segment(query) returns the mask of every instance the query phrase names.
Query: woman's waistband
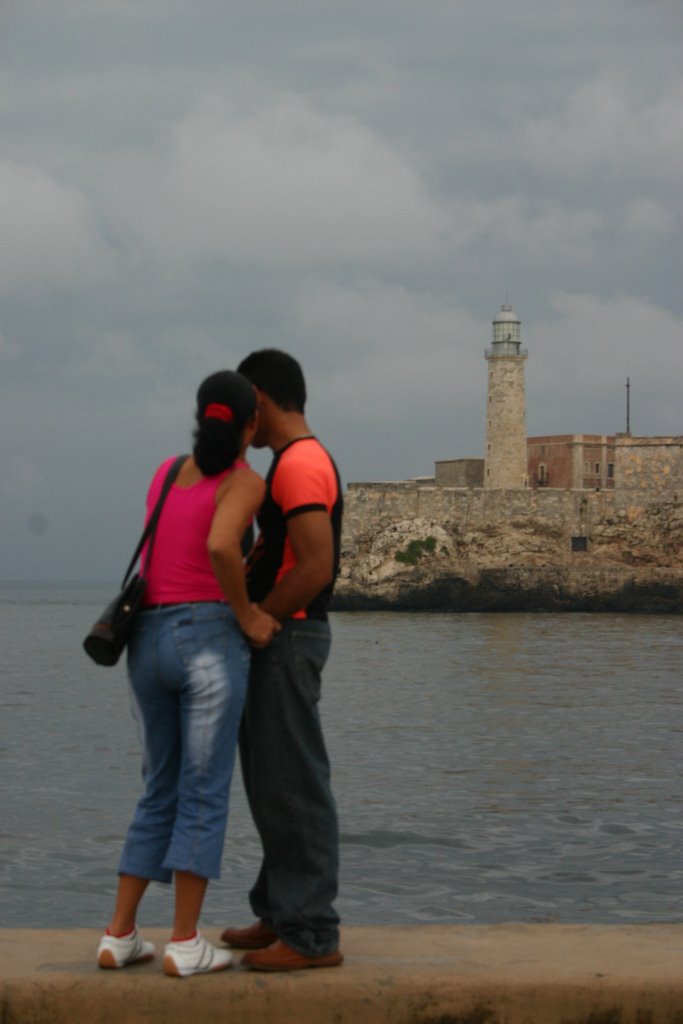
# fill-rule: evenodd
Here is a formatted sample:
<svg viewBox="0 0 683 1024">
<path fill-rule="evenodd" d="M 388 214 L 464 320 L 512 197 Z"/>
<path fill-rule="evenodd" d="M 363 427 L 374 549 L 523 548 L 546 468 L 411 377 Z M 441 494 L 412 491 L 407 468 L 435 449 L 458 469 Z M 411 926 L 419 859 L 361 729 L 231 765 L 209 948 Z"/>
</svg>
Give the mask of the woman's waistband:
<svg viewBox="0 0 683 1024">
<path fill-rule="evenodd" d="M 228 609 L 229 605 L 226 601 L 221 601 L 209 598 L 203 599 L 185 601 L 165 602 L 146 604 L 141 605 L 141 611 L 160 611 L 198 605 L 219 605 Z"/>
</svg>

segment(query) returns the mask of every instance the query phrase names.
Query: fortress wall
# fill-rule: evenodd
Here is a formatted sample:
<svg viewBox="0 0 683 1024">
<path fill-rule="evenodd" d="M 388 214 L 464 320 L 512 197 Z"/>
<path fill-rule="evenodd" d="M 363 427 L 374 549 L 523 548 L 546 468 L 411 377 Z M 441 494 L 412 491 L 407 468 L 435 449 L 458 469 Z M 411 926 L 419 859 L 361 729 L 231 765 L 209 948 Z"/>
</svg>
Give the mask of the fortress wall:
<svg viewBox="0 0 683 1024">
<path fill-rule="evenodd" d="M 638 437 L 618 436 L 615 440 L 615 490 L 621 492 L 621 502 L 645 502 L 683 494 L 683 437 Z"/>
<path fill-rule="evenodd" d="M 680 566 L 683 523 L 683 437 L 632 437 L 623 434 L 614 439 L 614 488 L 592 489 L 538 488 L 497 489 L 443 485 L 438 481 L 417 480 L 379 483 L 351 483 L 347 489 L 343 539 L 344 559 L 369 556 L 388 573 L 392 544 L 437 535 L 441 526 L 456 540 L 452 557 L 464 557 L 480 566 L 517 565 L 550 559 L 560 565 L 575 560 L 574 555 L 588 550 L 593 558 L 630 565 Z M 586 537 L 588 543 L 573 540 Z"/>
<path fill-rule="evenodd" d="M 478 487 L 457 487 L 416 481 L 350 483 L 347 489 L 344 532 L 346 543 L 374 528 L 380 529 L 396 522 L 420 518 L 442 523 L 454 522 L 464 530 L 477 531 L 509 522 L 519 527 L 525 518 L 561 527 L 567 537 L 590 534 L 616 511 L 621 515 L 654 506 L 663 501 L 678 503 L 683 497 L 683 437 L 631 437 L 623 435 L 615 437 L 614 458 L 614 489 L 605 490 L 552 488 L 500 490 L 491 490 Z"/>
<path fill-rule="evenodd" d="M 484 482 L 484 459 L 461 459 L 441 460 L 435 462 L 435 485 L 445 487 L 482 487 Z"/>
<path fill-rule="evenodd" d="M 589 532 L 595 522 L 614 509 L 614 492 L 575 491 L 547 488 L 540 490 L 494 490 L 425 486 L 409 481 L 386 483 L 351 483 L 345 495 L 344 537 L 347 546 L 355 538 L 374 528 L 380 529 L 398 521 L 420 518 L 441 523 L 456 522 L 463 532 L 481 530 L 491 525 L 508 522 L 517 526 L 526 519 L 543 520 L 552 525 L 562 527 L 568 537 Z"/>
</svg>

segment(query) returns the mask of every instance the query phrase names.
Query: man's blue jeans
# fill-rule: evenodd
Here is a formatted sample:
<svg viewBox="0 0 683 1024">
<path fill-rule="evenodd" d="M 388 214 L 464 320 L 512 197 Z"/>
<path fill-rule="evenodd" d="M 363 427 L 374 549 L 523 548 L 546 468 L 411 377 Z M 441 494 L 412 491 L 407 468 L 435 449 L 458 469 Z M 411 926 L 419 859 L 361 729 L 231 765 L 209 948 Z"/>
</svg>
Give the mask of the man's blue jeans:
<svg viewBox="0 0 683 1024">
<path fill-rule="evenodd" d="M 339 917 L 332 906 L 338 888 L 338 832 L 336 808 L 330 784 L 330 769 L 318 710 L 322 670 L 330 650 L 330 631 L 327 623 L 310 620 L 289 620 L 267 648 L 253 651 L 249 688 L 240 738 L 240 753 L 246 792 L 263 847 L 263 859 L 258 878 L 249 896 L 254 915 L 267 922 L 287 945 L 304 955 L 317 956 L 337 949 Z"/>
<path fill-rule="evenodd" d="M 143 752 L 143 777 L 146 789 L 136 808 L 119 865 L 119 873 L 170 883 L 174 869 L 209 878 L 219 877 L 228 810 L 228 802 L 238 734 L 248 678 L 250 650 L 229 607 L 224 604 L 211 602 L 173 606 L 141 612 L 127 653 L 133 712 L 138 724 Z"/>
</svg>

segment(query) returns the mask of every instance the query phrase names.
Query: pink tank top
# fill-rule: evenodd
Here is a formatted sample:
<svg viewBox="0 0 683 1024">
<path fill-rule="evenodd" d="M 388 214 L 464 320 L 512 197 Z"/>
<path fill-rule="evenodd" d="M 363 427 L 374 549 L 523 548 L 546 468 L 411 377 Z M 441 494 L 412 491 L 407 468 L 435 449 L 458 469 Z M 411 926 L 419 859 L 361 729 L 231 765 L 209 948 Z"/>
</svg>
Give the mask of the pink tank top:
<svg viewBox="0 0 683 1024">
<path fill-rule="evenodd" d="M 151 562 L 147 576 L 144 605 L 181 603 L 193 601 L 227 601 L 212 570 L 207 549 L 207 540 L 216 507 L 216 491 L 225 478 L 236 469 L 249 466 L 246 462 L 239 460 L 229 470 L 212 477 L 205 477 L 190 487 L 181 487 L 174 483 L 166 498 L 157 528 Z M 147 496 L 147 519 L 153 509 L 161 491 L 165 477 L 174 457 L 161 464 L 154 475 Z M 142 565 L 146 567 L 147 551 L 145 547 L 142 556 Z"/>
</svg>

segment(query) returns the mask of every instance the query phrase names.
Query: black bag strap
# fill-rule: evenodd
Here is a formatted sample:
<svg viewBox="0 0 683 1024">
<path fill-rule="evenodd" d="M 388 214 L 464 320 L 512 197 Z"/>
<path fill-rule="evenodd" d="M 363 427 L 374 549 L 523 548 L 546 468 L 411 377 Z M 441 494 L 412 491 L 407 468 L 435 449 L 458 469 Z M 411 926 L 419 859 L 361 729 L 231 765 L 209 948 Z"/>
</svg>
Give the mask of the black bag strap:
<svg viewBox="0 0 683 1024">
<path fill-rule="evenodd" d="M 146 524 L 133 556 L 124 576 L 121 586 L 123 588 L 129 578 L 147 540 L 151 540 L 146 562 L 148 568 L 151 557 L 156 529 L 165 500 L 182 466 L 189 456 L 186 454 L 177 456 L 169 468 L 159 497 L 152 513 Z"/>
</svg>

